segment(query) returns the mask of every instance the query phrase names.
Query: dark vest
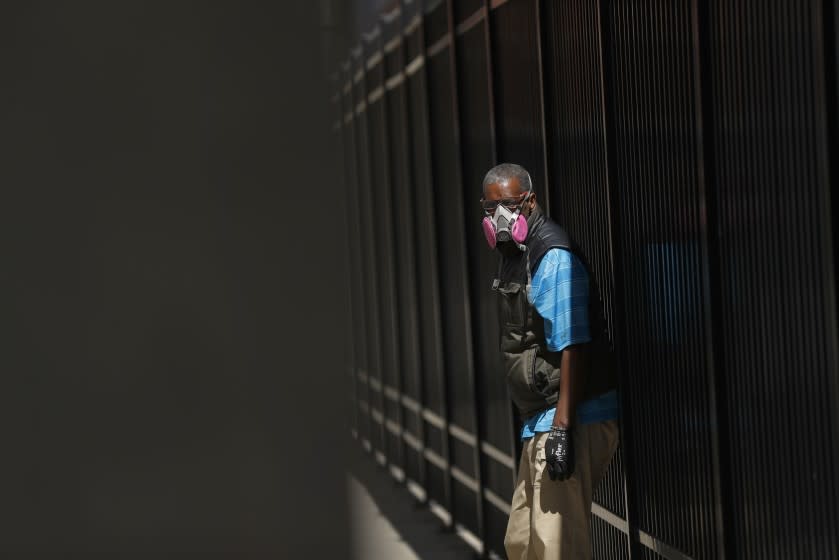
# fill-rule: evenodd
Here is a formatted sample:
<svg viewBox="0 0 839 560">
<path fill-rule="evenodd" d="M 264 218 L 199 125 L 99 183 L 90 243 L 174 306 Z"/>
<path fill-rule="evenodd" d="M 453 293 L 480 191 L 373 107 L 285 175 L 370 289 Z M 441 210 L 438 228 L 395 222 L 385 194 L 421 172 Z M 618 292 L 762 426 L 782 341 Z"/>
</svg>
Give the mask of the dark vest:
<svg viewBox="0 0 839 560">
<path fill-rule="evenodd" d="M 501 257 L 498 277 L 492 287 L 500 294 L 501 345 L 511 397 L 523 419 L 555 406 L 558 398 L 562 352 L 548 351 L 544 330 L 544 320 L 528 301 L 526 290 L 528 283 L 528 255 L 531 275 L 535 272 L 542 258 L 548 250 L 559 247 L 571 251 L 584 265 L 589 275 L 589 322 L 592 339 L 589 349 L 588 367 L 585 376 L 584 400 L 616 388 L 616 368 L 615 357 L 608 333 L 599 290 L 586 260 L 579 249 L 562 228 L 541 213 L 537 208 L 528 219 L 529 232 L 524 244 L 530 255 L 522 252 L 512 257 Z"/>
</svg>

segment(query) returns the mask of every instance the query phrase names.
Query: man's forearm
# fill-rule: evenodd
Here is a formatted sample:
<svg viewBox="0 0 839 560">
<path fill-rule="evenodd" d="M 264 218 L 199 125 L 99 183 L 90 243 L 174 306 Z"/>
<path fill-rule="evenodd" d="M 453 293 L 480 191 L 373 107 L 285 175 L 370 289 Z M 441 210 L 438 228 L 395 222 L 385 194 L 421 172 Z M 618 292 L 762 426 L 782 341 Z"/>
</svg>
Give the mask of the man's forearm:
<svg viewBox="0 0 839 560">
<path fill-rule="evenodd" d="M 580 401 L 585 382 L 585 377 L 587 354 L 587 344 L 567 346 L 563 351 L 560 370 L 560 382 L 559 397 L 553 422 L 554 426 L 569 428 L 573 426 L 576 416 L 577 405 Z"/>
</svg>

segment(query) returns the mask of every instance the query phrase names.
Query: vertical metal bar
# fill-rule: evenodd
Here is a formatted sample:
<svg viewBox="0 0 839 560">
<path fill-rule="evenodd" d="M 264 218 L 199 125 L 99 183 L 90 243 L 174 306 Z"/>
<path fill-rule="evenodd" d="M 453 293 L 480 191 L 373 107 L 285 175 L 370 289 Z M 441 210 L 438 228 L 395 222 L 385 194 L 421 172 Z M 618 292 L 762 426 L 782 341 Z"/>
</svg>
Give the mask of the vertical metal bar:
<svg viewBox="0 0 839 560">
<path fill-rule="evenodd" d="M 376 342 L 378 363 L 377 376 L 379 388 L 376 392 L 381 408 L 382 421 L 379 423 L 381 436 L 381 454 L 385 460 L 381 467 L 387 467 L 388 432 L 386 428 L 387 406 L 385 395 L 387 365 L 385 346 L 389 333 L 384 318 L 386 314 L 385 305 L 387 290 L 384 271 L 386 259 L 377 229 L 381 224 L 372 223 L 372 240 L 375 257 L 373 270 L 376 280 L 375 296 L 377 301 L 376 318 L 378 328 Z M 373 73 L 377 71 L 374 64 L 371 68 L 368 63 L 372 57 L 378 54 L 378 45 L 381 33 L 377 22 L 371 31 L 365 35 L 367 42 L 363 60 L 364 64 L 365 93 L 368 146 L 370 203 L 372 208 L 381 203 L 383 187 L 380 183 L 382 167 L 387 158 L 374 146 L 374 140 L 382 132 L 380 127 L 375 125 L 377 118 L 374 111 L 374 104 L 370 100 L 370 96 L 376 89 Z M 378 137 L 384 146 L 383 138 Z M 376 455 L 377 463 L 380 458 Z"/>
<path fill-rule="evenodd" d="M 399 457 L 399 466 L 405 475 L 402 482 L 407 481 L 407 457 L 404 436 L 405 430 L 405 418 L 403 404 L 404 375 L 405 369 L 402 362 L 404 349 L 396 354 L 398 362 L 397 367 L 397 385 L 396 389 L 397 395 L 396 409 L 398 427 L 397 442 Z M 401 123 L 398 133 L 401 141 L 403 164 L 407 169 L 408 161 L 408 156 L 407 126 L 404 109 L 399 116 Z M 404 82 L 393 95 L 396 99 L 397 105 L 394 110 L 403 109 L 406 102 L 405 89 L 406 85 Z M 404 43 L 400 42 L 396 50 L 397 69 L 396 75 L 402 73 L 404 68 Z M 407 184 L 401 184 L 395 178 L 395 173 L 391 173 L 391 191 L 395 194 L 396 190 L 401 188 L 410 191 L 411 186 Z M 401 8 L 395 24 L 397 29 L 395 35 L 401 35 Z M 398 290 L 403 289 L 395 276 L 394 281 Z M 399 319 L 398 323 L 400 330 L 405 321 Z M 395 254 L 399 254 L 401 247 L 395 247 Z M 390 95 L 385 88 L 385 100 Z M 408 173 L 403 169 L 404 176 L 407 180 Z M 398 263 L 394 260 L 394 266 L 399 267 Z M 398 338 L 401 347 L 402 337 Z M 387 66 L 385 61 L 385 72 L 387 72 Z M 398 298 L 395 304 L 398 309 Z M 388 78 L 385 73 L 385 83 Z M 407 310 L 401 310 L 402 315 Z"/>
<path fill-rule="evenodd" d="M 396 310 L 397 304 L 396 281 L 394 271 L 393 232 L 393 207 L 391 162 L 388 148 L 389 140 L 387 100 L 385 87 L 387 76 L 384 48 L 384 37 L 385 23 L 380 16 L 378 26 L 379 32 L 375 40 L 374 52 L 380 56 L 378 65 L 380 69 L 382 94 L 378 101 L 381 115 L 380 131 L 383 149 L 381 153 L 380 172 L 385 184 L 379 186 L 381 192 L 375 193 L 386 207 L 381 219 L 386 220 L 387 228 L 383 250 L 387 253 L 384 258 L 380 258 L 380 264 L 389 268 L 386 275 L 379 276 L 388 279 L 387 284 L 379 289 L 388 304 L 383 315 L 387 320 L 381 333 L 382 344 L 391 346 L 395 363 L 383 363 L 381 375 L 383 430 L 386 439 L 383 444 L 386 465 L 393 465 L 395 460 L 398 466 L 399 458 L 390 457 L 389 448 L 390 431 L 387 427 L 388 413 L 387 379 L 392 375 L 396 377 L 397 392 L 400 385 L 400 369 L 398 365 L 398 346 Z M 396 370 L 386 374 L 386 370 L 394 365 Z M 401 401 L 401 391 L 399 395 Z"/>
<path fill-rule="evenodd" d="M 368 177 L 369 184 L 365 187 L 369 190 L 372 202 L 376 194 L 373 190 L 375 168 L 373 154 L 373 148 L 371 140 L 371 124 L 369 98 L 369 82 L 367 64 L 368 54 L 362 43 L 361 67 L 362 73 L 361 82 L 363 86 L 362 100 L 365 105 L 364 116 L 366 120 L 365 129 L 366 133 Z M 380 388 L 379 397 L 382 404 L 381 411 L 383 418 L 379 424 L 382 449 L 386 451 L 387 441 L 387 434 L 384 420 L 385 408 L 383 390 L 383 369 L 384 365 L 381 350 L 382 334 L 381 315 L 377 313 L 373 324 L 376 325 L 373 343 L 375 349 L 375 366 Z M 369 239 L 371 246 L 369 247 L 373 262 L 371 270 L 380 266 L 375 240 L 375 229 Z M 368 371 L 368 393 L 372 395 L 374 391 L 370 388 L 372 376 L 372 372 Z M 371 416 L 371 431 L 375 422 L 372 418 L 372 397 L 370 406 Z M 367 281 L 374 281 L 381 276 L 376 269 L 375 276 Z M 368 222 L 368 227 L 373 229 L 373 224 Z M 380 290 L 374 289 L 375 294 L 380 294 Z M 378 288 L 378 282 L 374 285 Z"/>
<path fill-rule="evenodd" d="M 713 327 L 722 324 L 722 284 L 720 258 L 716 168 L 714 138 L 715 125 L 712 102 L 711 63 L 709 6 L 707 2 L 691 1 L 691 11 L 693 42 L 694 109 L 697 159 L 697 183 L 699 190 L 699 200 L 706 213 L 700 223 L 701 232 L 700 245 L 703 274 L 702 282 L 703 298 L 706 305 L 704 323 L 709 399 L 709 411 L 715 508 L 716 556 L 721 559 L 738 557 L 732 533 L 725 531 L 731 517 L 731 486 L 729 462 L 727 409 L 725 394 L 725 361 L 723 355 L 722 330 Z"/>
<path fill-rule="evenodd" d="M 826 147 L 819 159 L 819 165 L 824 176 L 824 187 L 821 191 L 822 200 L 821 209 L 825 230 L 821 233 L 825 243 L 822 256 L 828 264 L 832 258 L 832 266 L 825 264 L 825 286 L 824 303 L 829 314 L 826 327 L 829 331 L 827 339 L 833 343 L 832 364 L 835 368 L 839 359 L 839 294 L 836 289 L 839 278 L 839 159 L 827 154 L 836 154 L 839 149 L 839 2 L 835 0 L 824 0 L 821 13 L 813 14 L 813 26 L 821 31 L 821 51 L 816 53 L 823 58 L 817 64 L 816 75 L 823 79 L 818 88 L 823 98 L 819 100 L 824 111 L 818 138 Z M 833 442 L 832 457 L 834 469 L 839 469 L 839 411 L 835 406 L 829 408 L 831 441 Z M 839 402 L 839 374 L 828 375 L 828 381 L 833 403 Z M 839 504 L 839 485 L 834 485 L 833 505 Z"/>
<path fill-rule="evenodd" d="M 347 213 L 351 205 L 351 191 L 348 185 L 348 152 L 350 148 L 346 143 L 347 126 L 344 122 L 345 102 L 342 89 L 345 81 L 341 79 L 344 75 L 339 66 L 337 82 L 338 125 L 339 123 L 338 133 L 340 137 L 340 154 L 341 164 L 340 175 L 343 179 L 342 190 L 344 197 L 344 210 L 342 229 L 346 236 L 344 247 L 344 264 L 347 275 L 350 279 L 354 276 L 353 268 L 357 264 L 353 262 L 350 242 L 352 238 Z M 357 419 L 357 385 L 354 326 L 357 304 L 353 290 L 353 282 L 351 281 L 345 284 L 345 297 L 347 297 L 348 306 L 347 323 L 345 327 L 347 333 L 354 333 L 345 339 L 345 368 L 350 380 L 349 387 L 350 394 L 349 399 L 352 404 L 352 413 L 349 420 L 351 428 L 358 432 Z"/>
<path fill-rule="evenodd" d="M 363 321 L 360 317 L 363 312 L 363 299 L 357 291 L 358 285 L 355 281 L 357 277 L 360 263 L 354 259 L 355 252 L 349 242 L 348 245 L 349 255 L 351 260 L 350 277 L 353 295 L 352 316 L 352 322 L 353 358 L 351 374 L 353 379 L 354 389 L 353 396 L 355 400 L 354 419 L 355 434 L 360 437 L 361 431 L 361 419 L 359 411 L 359 402 L 360 384 L 358 380 L 358 371 L 361 359 L 359 352 L 362 340 L 361 335 Z M 357 180 L 355 134 L 354 107 L 352 100 L 352 61 L 351 57 L 346 60 L 345 69 L 346 79 L 344 83 L 349 83 L 349 92 L 342 93 L 345 98 L 345 103 L 342 113 L 342 122 L 346 115 L 350 116 L 349 122 L 344 126 L 350 126 L 347 136 L 347 147 L 345 156 L 348 160 L 348 169 L 352 171 L 352 176 L 348 174 L 347 205 L 348 212 L 358 203 L 357 196 L 357 191 L 353 183 Z M 357 239 L 353 232 L 351 216 L 347 216 L 347 229 L 348 240 Z M 349 160 L 353 162 L 349 167 Z"/>
<path fill-rule="evenodd" d="M 404 470 L 404 441 L 401 436 L 402 422 L 402 373 L 403 369 L 400 365 L 400 350 L 401 342 L 399 338 L 400 321 L 397 314 L 399 298 L 398 294 L 399 286 L 395 271 L 397 266 L 396 257 L 399 249 L 394 244 L 396 216 L 394 188 L 397 183 L 389 151 L 390 141 L 387 80 L 388 76 L 386 54 L 384 50 L 385 34 L 388 24 L 388 19 L 380 15 L 379 22 L 381 32 L 378 38 L 377 51 L 381 56 L 379 64 L 381 68 L 383 94 L 379 102 L 382 109 L 382 121 L 381 132 L 385 149 L 383 153 L 384 177 L 387 182 L 380 196 L 389 193 L 384 201 L 387 205 L 388 215 L 380 218 L 388 220 L 389 231 L 385 244 L 390 250 L 387 259 L 390 268 L 388 275 L 390 282 L 386 289 L 391 308 L 387 311 L 390 317 L 390 327 L 386 333 L 389 339 L 386 343 L 392 345 L 395 369 L 392 373 L 397 397 L 395 404 L 395 421 L 399 427 L 398 434 L 387 435 L 397 439 L 395 458 L 387 457 L 388 464 Z M 388 398 L 386 391 L 383 395 L 384 416 L 387 421 L 387 404 Z M 383 383 L 383 392 L 388 387 Z M 386 452 L 389 445 L 385 445 Z M 386 433 L 391 434 L 387 428 Z"/>
<path fill-rule="evenodd" d="M 484 0 L 484 5 L 486 14 L 483 23 L 485 38 L 488 97 L 490 138 L 493 164 L 498 164 L 497 148 L 496 129 L 495 107 L 493 85 L 494 83 L 492 65 L 492 39 L 491 24 L 490 20 L 491 16 L 491 0 Z"/>
<path fill-rule="evenodd" d="M 345 110 L 351 115 L 350 119 L 352 138 L 350 158 L 352 156 L 352 188 L 350 193 L 352 200 L 349 201 L 348 211 L 352 211 L 354 205 L 359 204 L 357 187 L 359 170 L 358 166 L 357 125 L 355 117 L 353 52 L 350 48 L 347 64 L 347 74 L 350 87 L 349 91 L 345 93 L 348 106 Z M 358 439 L 359 445 L 363 438 L 365 420 L 360 408 L 361 386 L 358 382 L 361 363 L 366 360 L 366 353 L 363 346 L 360 332 L 355 334 L 357 355 L 352 374 L 356 382 L 356 386 L 357 426 Z M 363 293 L 355 295 L 359 298 L 358 314 L 357 318 L 358 322 L 363 321 L 364 309 Z M 356 261 L 351 272 L 357 276 L 362 266 L 362 261 Z M 355 225 L 350 233 L 354 238 L 359 239 L 355 234 Z M 348 223 L 352 225 L 353 221 L 348 218 Z M 367 328 L 365 320 L 362 328 Z"/>
<path fill-rule="evenodd" d="M 365 97 L 363 74 L 363 62 L 364 56 L 363 47 L 360 43 L 354 53 L 356 57 L 355 68 L 351 68 L 352 80 L 352 105 L 351 109 L 353 113 L 356 161 L 356 190 L 355 194 L 359 208 L 365 205 L 365 200 L 362 193 L 365 185 L 366 163 L 366 155 L 362 142 L 366 142 L 364 135 L 365 129 L 361 125 L 365 116 L 358 113 L 356 109 L 362 102 L 360 98 Z M 371 314 L 366 287 L 362 284 L 361 288 L 364 295 L 365 307 L 364 311 L 366 331 L 365 335 L 364 352 L 365 356 L 364 363 L 366 414 L 364 414 L 366 429 L 366 435 L 369 446 L 368 450 L 372 455 L 373 434 L 374 428 L 371 414 L 372 394 L 369 383 L 369 376 L 374 366 L 372 348 L 374 341 L 370 336 L 376 324 L 371 322 Z M 359 263 L 361 280 L 367 272 L 366 267 L 367 261 L 366 252 L 363 248 L 361 252 L 362 259 Z M 359 239 L 364 246 L 367 240 L 366 229 L 359 226 Z M 355 77 L 360 70 L 361 77 L 356 88 Z"/>
<path fill-rule="evenodd" d="M 363 137 L 358 123 L 364 117 L 356 113 L 356 108 L 361 102 L 356 96 L 355 77 L 356 73 L 352 63 L 350 67 L 351 81 L 351 90 L 350 95 L 354 124 L 353 128 L 356 163 L 355 167 L 356 173 L 356 189 L 355 193 L 356 203 L 360 207 L 364 204 L 361 195 L 363 187 L 365 157 L 361 144 Z M 369 384 L 370 371 L 373 365 L 371 347 L 375 343 L 370 338 L 370 329 L 374 328 L 375 324 L 371 325 L 370 320 L 370 307 L 367 303 L 363 309 L 365 328 L 366 328 L 364 349 L 366 369 L 364 373 L 369 377 L 365 383 L 366 391 L 367 414 L 364 415 L 366 427 L 366 435 L 369 440 L 371 447 L 369 451 L 372 453 L 372 444 L 373 422 L 371 416 L 372 391 Z M 360 45 L 352 50 L 351 60 L 355 57 L 361 65 L 360 96 L 365 97 L 363 72 L 364 64 L 363 47 Z M 365 250 L 361 251 L 362 260 L 358 264 L 363 278 L 366 263 Z M 359 226 L 359 240 L 363 244 L 367 241 L 366 231 Z M 364 286 L 361 285 L 362 292 L 365 303 L 367 302 L 367 294 Z"/>
<path fill-rule="evenodd" d="M 419 441 L 418 457 L 419 475 L 418 482 L 425 492 L 421 503 L 427 504 L 429 497 L 428 486 L 429 488 L 428 467 L 425 456 L 426 444 L 426 430 L 425 421 L 422 414 L 426 407 L 426 401 L 424 373 L 423 353 L 421 349 L 419 353 L 420 363 L 416 369 L 418 376 L 417 383 L 419 408 L 417 421 Z M 420 47 L 419 52 L 424 53 L 424 42 L 423 38 L 424 28 L 423 21 L 422 0 L 416 0 L 419 4 L 417 12 L 419 19 L 419 24 L 414 31 L 419 39 Z M 430 149 L 428 135 L 427 100 L 420 104 L 425 123 L 425 130 L 419 132 L 423 137 L 426 155 Z M 411 163 L 418 165 L 426 165 L 428 162 L 415 162 L 414 157 L 415 153 L 413 145 L 417 138 L 411 138 Z M 419 269 L 419 252 L 414 250 L 414 260 L 415 270 Z M 430 185 L 414 185 L 414 195 L 422 189 L 430 188 Z M 407 11 L 403 6 L 403 29 L 407 28 L 409 23 L 405 15 Z M 414 240 L 418 239 L 418 233 L 415 221 L 414 226 Z M 406 89 L 409 84 L 409 77 L 406 71 Z M 403 33 L 403 38 L 407 39 L 411 33 Z M 402 0 L 407 4 L 409 0 Z M 405 65 L 411 62 L 406 60 Z M 421 73 L 419 78 L 424 79 Z"/>
<path fill-rule="evenodd" d="M 493 55 L 492 49 L 493 37 L 491 18 L 492 10 L 501 5 L 494 0 L 484 0 L 487 12 L 485 24 L 488 80 L 488 95 L 490 118 L 491 141 L 493 164 L 499 164 L 498 154 L 497 125 L 494 90 L 495 86 Z M 511 472 L 512 482 L 514 489 L 518 475 L 517 468 L 521 451 L 521 442 L 515 429 L 516 423 L 516 410 L 508 394 L 509 405 L 504 408 L 508 411 L 510 431 L 510 450 L 513 455 L 516 467 Z"/>
<path fill-rule="evenodd" d="M 614 87 L 612 78 L 611 29 L 611 17 L 609 7 L 610 0 L 600 0 L 598 4 L 597 19 L 599 26 L 601 69 L 601 100 L 605 141 L 604 156 L 606 163 L 606 176 L 610 230 L 609 235 L 609 250 L 612 268 L 614 324 L 613 343 L 618 356 L 626 356 L 624 348 L 626 328 L 623 300 L 623 273 L 619 233 L 620 217 L 617 187 L 617 172 L 615 158 L 617 136 L 615 128 L 616 117 L 613 96 Z M 625 474 L 624 481 L 625 508 L 627 519 L 629 559 L 644 557 L 639 540 L 638 519 L 633 484 L 635 471 L 632 456 L 632 428 L 630 424 L 629 403 L 625 371 L 619 377 L 620 409 L 620 434 Z"/>
<path fill-rule="evenodd" d="M 534 5 L 536 34 L 537 56 L 537 67 L 539 83 L 540 124 L 541 130 L 543 162 L 544 192 L 544 210 L 547 216 L 550 216 L 550 184 L 548 164 L 546 118 L 545 93 L 544 65 L 543 58 L 543 48 L 544 38 L 542 34 L 541 15 L 542 12 L 540 0 L 533 0 Z"/>
<path fill-rule="evenodd" d="M 481 446 L 483 432 L 478 407 L 479 396 L 476 382 L 473 333 L 471 318 L 472 314 L 470 293 L 464 294 L 462 310 L 464 315 L 465 335 L 466 348 L 462 349 L 466 357 L 466 377 L 473 403 L 473 424 L 475 428 L 475 444 L 473 448 L 473 458 L 477 488 L 475 493 L 478 536 L 481 541 L 481 557 L 487 557 L 488 552 L 486 534 L 486 516 L 483 492 L 484 467 Z M 456 180 L 458 195 L 454 197 L 457 213 L 465 224 L 466 218 L 463 178 L 462 159 L 463 155 L 460 128 L 456 51 L 457 37 L 455 26 L 452 0 L 446 0 L 448 31 L 451 38 L 449 52 L 451 84 L 454 143 L 456 152 L 455 162 L 456 166 Z M 459 239 L 463 261 L 459 268 L 464 288 L 468 291 L 470 287 L 468 265 L 468 246 L 463 235 Z"/>
<path fill-rule="evenodd" d="M 442 393 L 441 414 L 443 425 L 441 438 L 444 458 L 446 466 L 444 477 L 444 495 L 450 510 L 450 521 L 446 528 L 453 532 L 455 524 L 453 482 L 450 442 L 450 425 L 448 412 L 449 406 L 449 400 L 442 354 L 435 357 L 438 361 L 437 371 L 443 376 L 440 380 Z M 425 88 L 426 107 L 428 107 L 431 94 L 429 90 L 429 74 L 427 69 L 430 58 L 425 38 L 425 23 L 426 17 L 425 6 L 421 5 L 421 14 L 422 22 L 419 29 L 422 51 L 426 61 L 419 71 L 422 75 Z M 430 110 L 424 111 L 429 140 L 428 161 L 431 181 L 433 184 L 433 156 L 430 144 L 431 118 Z M 440 292 L 439 262 L 435 268 L 437 283 L 436 290 L 437 296 L 435 304 L 437 315 L 436 325 L 440 327 L 441 321 L 439 316 Z M 437 330 L 438 341 L 442 338 L 438 328 Z M 437 348 L 442 349 L 442 343 Z M 439 252 L 435 253 L 439 256 Z"/>
</svg>

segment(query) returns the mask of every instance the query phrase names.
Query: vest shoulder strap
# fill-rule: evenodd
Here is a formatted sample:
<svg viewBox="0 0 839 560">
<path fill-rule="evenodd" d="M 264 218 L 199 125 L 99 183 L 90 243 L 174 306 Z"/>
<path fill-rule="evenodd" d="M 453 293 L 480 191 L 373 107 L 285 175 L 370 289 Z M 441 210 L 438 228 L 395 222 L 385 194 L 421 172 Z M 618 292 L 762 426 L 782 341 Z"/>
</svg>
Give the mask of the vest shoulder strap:
<svg viewBox="0 0 839 560">
<path fill-rule="evenodd" d="M 573 253 L 577 253 L 576 246 L 571 239 L 567 232 L 557 224 L 545 216 L 542 221 L 527 242 L 530 254 L 530 263 L 531 273 L 535 271 L 545 254 L 551 249 L 556 248 L 560 248 L 571 251 Z"/>
</svg>

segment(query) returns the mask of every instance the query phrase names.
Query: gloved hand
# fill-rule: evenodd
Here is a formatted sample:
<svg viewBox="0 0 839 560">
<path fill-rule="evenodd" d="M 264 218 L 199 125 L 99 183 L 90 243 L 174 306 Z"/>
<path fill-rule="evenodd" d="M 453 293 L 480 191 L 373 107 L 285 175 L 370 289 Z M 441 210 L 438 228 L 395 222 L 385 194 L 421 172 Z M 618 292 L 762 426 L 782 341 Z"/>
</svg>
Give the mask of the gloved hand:
<svg viewBox="0 0 839 560">
<path fill-rule="evenodd" d="M 575 461 L 572 432 L 571 428 L 564 428 L 553 425 L 545 443 L 545 457 L 547 470 L 551 480 L 566 480 L 573 474 Z"/>
</svg>

